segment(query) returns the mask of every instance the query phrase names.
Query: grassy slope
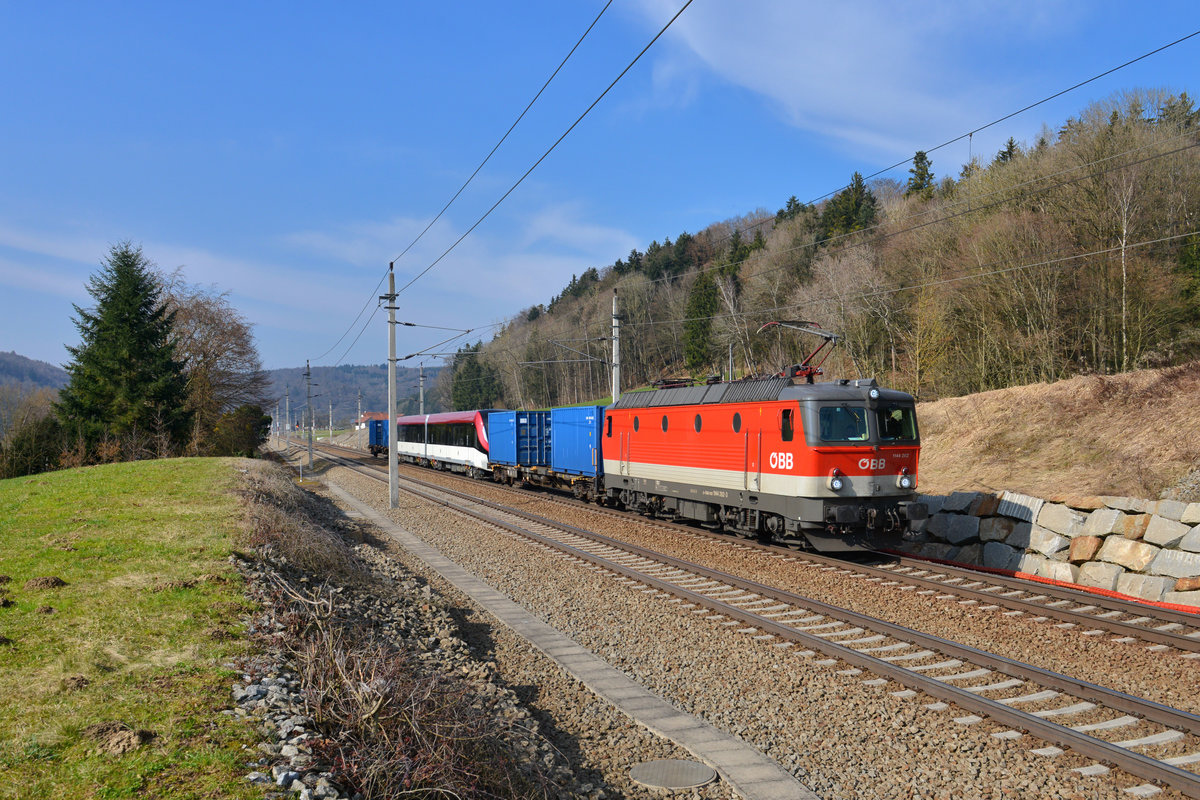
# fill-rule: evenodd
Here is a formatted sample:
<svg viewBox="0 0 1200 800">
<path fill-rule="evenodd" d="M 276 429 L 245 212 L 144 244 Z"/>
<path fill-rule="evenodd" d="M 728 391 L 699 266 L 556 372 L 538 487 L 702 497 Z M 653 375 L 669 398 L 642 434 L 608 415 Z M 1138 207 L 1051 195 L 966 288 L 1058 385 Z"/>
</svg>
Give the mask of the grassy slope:
<svg viewBox="0 0 1200 800">
<path fill-rule="evenodd" d="M 0 648 L 0 684 L 6 687 L 7 702 L 0 704 L 0 797 L 65 798 L 154 796 L 167 798 L 256 796 L 244 780 L 248 729 L 218 712 L 227 706 L 231 674 L 220 666 L 242 650 L 237 619 L 244 604 L 238 579 L 227 560 L 238 513 L 230 460 L 182 459 L 101 466 L 0 481 L 0 573 L 13 579 L 5 587 L 16 605 L 0 610 L 0 634 L 13 642 Z M 115 721 L 157 735 L 148 745 L 122 755 L 100 753 L 100 744 L 84 732 L 89 725 Z M 25 582 L 40 576 L 61 577 L 66 587 L 27 591 Z M 69 688 L 78 675 L 89 681 L 83 688 Z"/>
<path fill-rule="evenodd" d="M 1147 370 L 1112 376 L 1083 376 L 1051 384 L 1038 384 L 921 404 L 918 408 L 923 444 L 920 467 L 920 489 L 930 493 L 944 493 L 958 489 L 1008 489 L 1044 497 L 1055 494 L 1103 494 L 1155 498 L 1200 466 L 1200 361 L 1165 370 Z"/>
</svg>

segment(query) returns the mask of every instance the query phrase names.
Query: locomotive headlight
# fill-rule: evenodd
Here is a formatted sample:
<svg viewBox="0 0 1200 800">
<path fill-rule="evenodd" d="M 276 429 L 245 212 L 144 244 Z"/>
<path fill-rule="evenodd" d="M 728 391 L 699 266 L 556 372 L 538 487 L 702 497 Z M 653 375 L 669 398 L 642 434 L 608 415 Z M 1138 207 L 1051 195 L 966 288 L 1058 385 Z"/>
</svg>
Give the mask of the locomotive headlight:
<svg viewBox="0 0 1200 800">
<path fill-rule="evenodd" d="M 878 400 L 880 395 L 879 388 L 871 388 L 868 393 L 869 398 L 872 400 Z"/>
<path fill-rule="evenodd" d="M 845 479 L 843 474 L 840 470 L 835 468 L 831 471 L 828 485 L 831 490 L 837 492 L 841 491 L 845 486 Z"/>
<path fill-rule="evenodd" d="M 900 489 L 909 490 L 913 489 L 915 485 L 915 481 L 911 475 L 909 469 L 904 467 L 897 478 L 897 485 Z"/>
</svg>

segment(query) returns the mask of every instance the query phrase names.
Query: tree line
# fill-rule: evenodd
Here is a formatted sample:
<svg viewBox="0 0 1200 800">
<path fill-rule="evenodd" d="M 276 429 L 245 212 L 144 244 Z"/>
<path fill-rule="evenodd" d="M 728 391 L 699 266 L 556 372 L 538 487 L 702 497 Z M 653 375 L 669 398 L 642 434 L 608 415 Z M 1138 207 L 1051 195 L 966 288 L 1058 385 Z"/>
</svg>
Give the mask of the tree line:
<svg viewBox="0 0 1200 800">
<path fill-rule="evenodd" d="M 817 205 L 790 198 L 774 213 L 764 209 L 650 246 L 604 267 L 588 270 L 551 301 L 518 314 L 490 341 L 460 352 L 441 376 L 441 394 L 456 407 L 535 407 L 601 399 L 607 394 L 612 294 L 618 292 L 622 316 L 621 360 L 624 386 L 645 385 L 663 377 L 728 375 L 731 358 L 734 377 L 776 373 L 819 344 L 785 328 L 756 333 L 765 321 L 785 319 L 809 320 L 844 337 L 825 370 L 839 377 L 872 376 L 927 400 L 1068 377 L 1174 364 L 1200 357 L 1200 113 L 1187 95 L 1139 89 L 1098 102 L 1027 144 L 1010 139 L 992 158 L 977 158 L 939 177 L 928 153 L 916 152 L 907 181 L 851 179 L 845 188 Z"/>
<path fill-rule="evenodd" d="M 90 278 L 87 288 L 96 305 L 88 309 L 74 305 L 80 344 L 69 347 L 68 382 L 55 397 L 47 391 L 32 393 L 16 402 L 0 445 L 0 478 L 52 469 L 123 460 L 184 455 L 251 455 L 265 438 L 271 419 L 263 413 L 267 383 L 248 321 L 230 305 L 227 293 L 188 284 L 180 270 L 168 274 L 159 272 L 139 248 L 126 241 L 112 247 L 99 271 Z"/>
</svg>

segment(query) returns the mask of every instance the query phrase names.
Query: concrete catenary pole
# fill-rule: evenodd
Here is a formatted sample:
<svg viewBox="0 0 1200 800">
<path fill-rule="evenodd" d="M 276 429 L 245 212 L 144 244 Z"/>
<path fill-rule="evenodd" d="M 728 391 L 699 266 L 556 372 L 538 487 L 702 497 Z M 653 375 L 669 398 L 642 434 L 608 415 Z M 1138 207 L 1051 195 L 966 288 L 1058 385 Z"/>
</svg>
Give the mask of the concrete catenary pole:
<svg viewBox="0 0 1200 800">
<path fill-rule="evenodd" d="M 388 393 L 386 416 L 389 437 L 388 454 L 389 488 L 389 508 L 398 508 L 398 440 L 395 421 L 396 399 L 396 340 L 395 335 L 396 319 L 394 263 L 389 263 L 388 294 L 380 298 L 388 301 Z"/>
<path fill-rule="evenodd" d="M 423 362 L 419 366 L 419 414 L 423 416 L 425 412 L 424 407 L 424 390 L 425 380 L 423 370 Z"/>
<path fill-rule="evenodd" d="M 614 405 L 620 398 L 620 350 L 619 346 L 620 322 L 618 311 L 618 303 L 617 290 L 614 288 L 612 319 L 612 401 Z"/>
<path fill-rule="evenodd" d="M 356 425 L 357 430 L 356 435 L 357 449 L 363 450 L 362 441 L 362 431 L 364 426 L 362 420 L 362 393 L 359 389 L 358 394 Z"/>
<path fill-rule="evenodd" d="M 306 370 L 304 374 L 306 381 L 306 406 L 309 416 L 309 423 L 307 427 L 308 465 L 310 470 L 313 468 L 313 433 L 315 426 L 315 415 L 311 400 L 311 370 L 308 359 L 306 362 Z"/>
<path fill-rule="evenodd" d="M 290 388 L 285 389 L 285 440 L 286 444 L 290 449 L 290 433 L 292 426 L 292 419 L 290 415 Z"/>
<path fill-rule="evenodd" d="M 333 442 L 333 421 L 332 406 L 332 402 L 330 399 L 329 404 L 329 408 L 328 415 L 329 442 L 332 446 Z"/>
</svg>

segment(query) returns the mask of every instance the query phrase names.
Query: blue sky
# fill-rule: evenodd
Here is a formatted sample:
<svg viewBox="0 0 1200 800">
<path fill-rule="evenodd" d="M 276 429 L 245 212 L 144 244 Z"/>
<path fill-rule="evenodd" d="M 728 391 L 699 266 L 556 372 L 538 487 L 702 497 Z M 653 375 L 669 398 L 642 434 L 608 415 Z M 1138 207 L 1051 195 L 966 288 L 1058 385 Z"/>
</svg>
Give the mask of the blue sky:
<svg viewBox="0 0 1200 800">
<path fill-rule="evenodd" d="M 63 346 L 78 343 L 71 304 L 91 305 L 84 286 L 112 244 L 130 239 L 166 271 L 182 267 L 189 282 L 216 286 L 251 321 L 267 368 L 385 361 L 386 317 L 377 312 L 353 348 L 360 324 L 334 349 L 388 268 L 481 161 L 601 9 L 603 0 L 430 3 L 20 3 L 0 0 L 0 349 L 58 364 L 69 358 Z M 458 328 L 483 328 L 553 296 L 577 273 L 627 255 L 630 249 L 763 207 L 775 211 L 792 194 L 807 202 L 843 186 L 855 170 L 870 174 L 1199 29 L 1200 6 L 1193 2 L 804 2 L 797 0 L 695 0 L 669 31 L 519 188 L 452 253 L 400 297 L 400 320 Z M 569 126 L 680 7 L 684 0 L 616 0 L 527 117 L 437 225 L 396 265 L 398 286 L 425 268 L 480 217 Z M 1028 143 L 1089 104 L 1127 88 L 1164 88 L 1200 96 L 1200 36 L 974 136 L 973 151 L 990 158 L 1009 136 Z M 930 154 L 936 175 L 956 174 L 969 155 L 965 141 Z M 400 355 L 424 349 L 448 335 L 440 330 L 401 328 Z"/>
</svg>

